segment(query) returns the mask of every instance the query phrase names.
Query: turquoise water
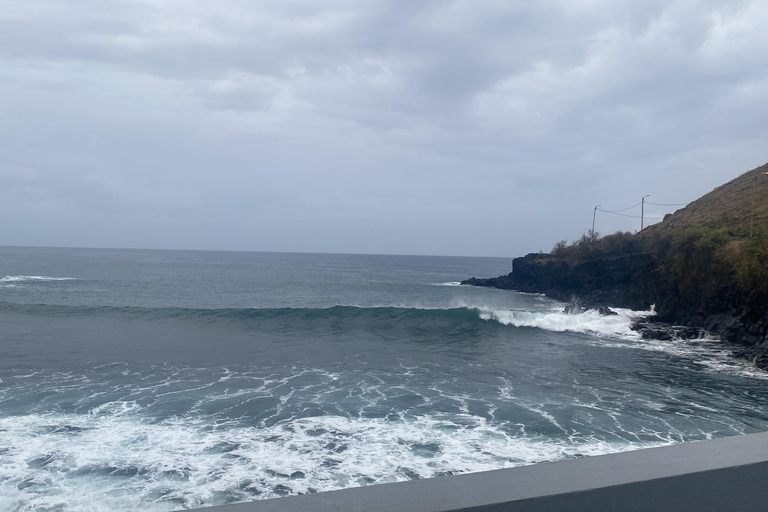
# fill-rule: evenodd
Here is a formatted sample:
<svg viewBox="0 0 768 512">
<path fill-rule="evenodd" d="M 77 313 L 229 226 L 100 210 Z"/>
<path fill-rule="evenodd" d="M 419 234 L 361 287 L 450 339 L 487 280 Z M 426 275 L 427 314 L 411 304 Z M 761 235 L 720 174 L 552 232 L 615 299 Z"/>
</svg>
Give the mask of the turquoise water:
<svg viewBox="0 0 768 512">
<path fill-rule="evenodd" d="M 665 342 L 641 340 L 629 328 L 633 319 L 652 313 L 623 311 L 616 317 L 562 314 L 563 305 L 541 296 L 457 285 L 462 278 L 496 276 L 511 271 L 509 259 L 256 253 L 0 248 L 0 510 L 173 510 L 497 468 L 768 430 L 768 396 L 764 374 L 732 358 L 713 340 Z"/>
</svg>

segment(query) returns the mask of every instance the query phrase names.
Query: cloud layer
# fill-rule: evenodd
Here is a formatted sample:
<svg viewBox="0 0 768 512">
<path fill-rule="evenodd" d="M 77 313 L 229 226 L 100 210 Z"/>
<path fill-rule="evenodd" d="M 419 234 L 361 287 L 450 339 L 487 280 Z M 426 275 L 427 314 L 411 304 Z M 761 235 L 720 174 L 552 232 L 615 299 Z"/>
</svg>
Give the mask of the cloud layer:
<svg viewBox="0 0 768 512">
<path fill-rule="evenodd" d="M 767 160 L 768 8 L 764 2 L 650 1 L 621 3 L 591 0 L 546 3 L 480 1 L 316 1 L 312 2 L 163 0 L 0 0 L 0 185 L 1 244 L 485 255 L 508 255 L 549 248 L 556 239 L 577 237 L 590 226 L 595 203 L 612 210 L 635 204 L 645 193 L 661 204 L 689 201 Z M 603 214 L 596 225 L 601 232 L 639 229 L 639 220 Z"/>
</svg>

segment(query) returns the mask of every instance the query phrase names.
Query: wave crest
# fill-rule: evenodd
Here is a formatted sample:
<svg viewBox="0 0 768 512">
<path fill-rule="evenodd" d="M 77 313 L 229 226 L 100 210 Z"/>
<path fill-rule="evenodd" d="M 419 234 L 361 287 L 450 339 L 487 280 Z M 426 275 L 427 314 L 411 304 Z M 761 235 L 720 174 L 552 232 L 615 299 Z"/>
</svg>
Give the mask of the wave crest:
<svg viewBox="0 0 768 512">
<path fill-rule="evenodd" d="M 324 308 L 225 308 L 215 309 L 82 306 L 0 303 L 0 311 L 51 316 L 104 316 L 122 319 L 140 319 L 149 320 L 168 319 L 214 321 L 246 321 L 269 322 L 279 321 L 302 322 L 394 322 L 424 326 L 428 324 L 437 330 L 445 323 L 482 324 L 492 321 L 505 326 L 523 328 L 528 327 L 557 332 L 593 333 L 600 335 L 615 335 L 635 338 L 639 336 L 630 328 L 636 320 L 652 315 L 653 311 L 641 312 L 615 308 L 616 315 L 604 316 L 592 310 L 579 314 L 566 314 L 560 308 L 541 311 L 519 310 L 466 305 L 452 308 L 437 308 L 394 306 L 372 306 L 340 305 Z"/>
<path fill-rule="evenodd" d="M 76 278 L 68 277 L 35 276 L 21 275 L 14 276 L 6 276 L 0 279 L 0 283 L 23 283 L 40 282 L 63 281 L 76 280 Z"/>
<path fill-rule="evenodd" d="M 493 320 L 505 325 L 537 328 L 557 332 L 565 332 L 592 333 L 606 335 L 615 335 L 637 337 L 637 333 L 631 330 L 633 322 L 656 313 L 652 311 L 634 311 L 626 309 L 614 308 L 616 315 L 601 315 L 597 310 L 591 310 L 578 314 L 568 314 L 559 309 L 539 312 L 496 309 L 478 309 L 480 318 L 487 320 Z"/>
</svg>

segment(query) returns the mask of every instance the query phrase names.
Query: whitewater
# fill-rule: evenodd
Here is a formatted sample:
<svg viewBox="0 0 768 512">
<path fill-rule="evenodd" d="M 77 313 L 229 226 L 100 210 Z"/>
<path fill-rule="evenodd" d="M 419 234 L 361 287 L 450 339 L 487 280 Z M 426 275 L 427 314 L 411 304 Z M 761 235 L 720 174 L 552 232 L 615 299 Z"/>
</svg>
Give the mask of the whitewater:
<svg viewBox="0 0 768 512">
<path fill-rule="evenodd" d="M 630 326 L 653 313 L 616 309 L 617 315 L 565 314 L 564 305 L 539 295 L 458 285 L 463 278 L 497 276 L 511 271 L 509 259 L 432 257 L 21 248 L 0 249 L 0 510 L 175 510 L 503 468 L 768 430 L 767 374 L 729 356 L 727 348 L 711 337 L 671 341 L 643 340 Z"/>
</svg>

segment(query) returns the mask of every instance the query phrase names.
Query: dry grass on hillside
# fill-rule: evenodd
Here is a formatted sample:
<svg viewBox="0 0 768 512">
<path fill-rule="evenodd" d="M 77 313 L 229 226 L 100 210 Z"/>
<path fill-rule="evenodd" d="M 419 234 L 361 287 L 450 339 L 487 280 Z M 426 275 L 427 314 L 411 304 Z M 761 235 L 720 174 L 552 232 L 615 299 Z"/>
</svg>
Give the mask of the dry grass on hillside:
<svg viewBox="0 0 768 512">
<path fill-rule="evenodd" d="M 740 228 L 749 229 L 754 194 L 754 219 L 755 223 L 768 219 L 768 176 L 762 173 L 768 173 L 768 163 L 742 175 L 694 201 L 684 208 L 677 211 L 661 223 L 650 226 L 642 231 L 642 235 L 661 236 L 668 235 L 670 231 L 676 231 L 713 222 L 729 228 Z"/>
</svg>

